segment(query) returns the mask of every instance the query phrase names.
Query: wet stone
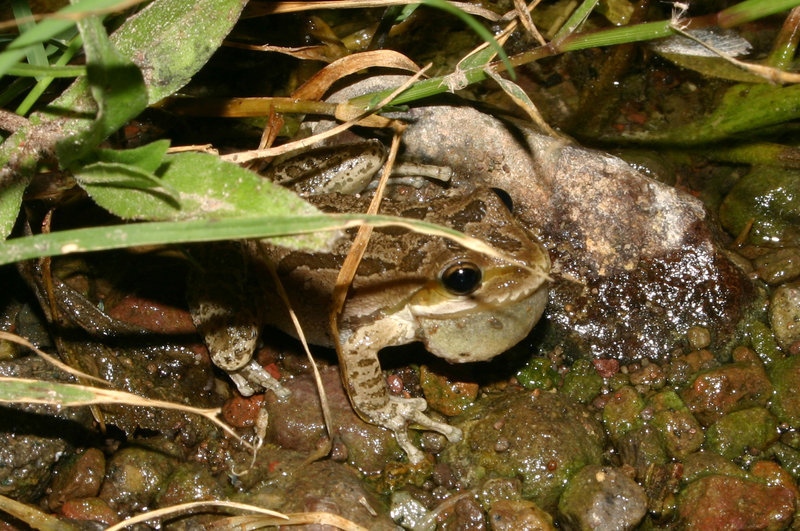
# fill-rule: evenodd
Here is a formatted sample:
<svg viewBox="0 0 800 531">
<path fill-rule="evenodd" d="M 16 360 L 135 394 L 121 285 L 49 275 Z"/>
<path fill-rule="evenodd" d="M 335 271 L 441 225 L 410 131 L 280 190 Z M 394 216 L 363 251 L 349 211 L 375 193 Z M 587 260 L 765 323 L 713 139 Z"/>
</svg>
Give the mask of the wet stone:
<svg viewBox="0 0 800 531">
<path fill-rule="evenodd" d="M 747 233 L 749 242 L 758 245 L 774 246 L 779 245 L 797 245 L 800 241 L 800 197 L 797 193 L 797 174 L 795 170 L 764 166 L 753 166 L 750 172 L 737 181 L 720 206 L 720 221 L 733 234 L 740 234 L 752 219 L 752 225 Z"/>
<path fill-rule="evenodd" d="M 752 449 L 762 450 L 778 439 L 778 420 L 764 408 L 756 407 L 732 412 L 724 416 L 709 428 L 706 433 L 706 448 L 729 459 L 733 459 Z"/>
<path fill-rule="evenodd" d="M 800 356 L 792 356 L 775 362 L 770 368 L 770 378 L 775 390 L 771 404 L 770 411 L 777 416 L 780 421 L 785 422 L 795 429 L 800 427 Z"/>
<path fill-rule="evenodd" d="M 493 504 L 488 514 L 489 528 L 493 531 L 514 531 L 518 530 L 535 531 L 554 531 L 552 517 L 532 502 L 520 500 L 500 500 Z"/>
<path fill-rule="evenodd" d="M 53 479 L 49 486 L 50 492 L 47 497 L 47 503 L 51 510 L 56 510 L 67 501 L 77 498 L 95 497 L 98 493 L 105 474 L 105 456 L 99 449 L 90 448 L 80 453 L 63 459 L 57 465 Z"/>
<path fill-rule="evenodd" d="M 641 414 L 645 406 L 643 400 L 637 391 L 633 387 L 625 386 L 612 393 L 603 410 L 603 419 L 604 425 L 608 433 L 613 440 L 618 440 L 629 432 L 640 428 L 645 424 Z"/>
<path fill-rule="evenodd" d="M 703 429 L 677 394 L 671 390 L 667 390 L 650 397 L 649 402 L 653 409 L 653 416 L 650 424 L 657 429 L 665 445 L 668 455 L 673 458 L 680 459 L 700 449 L 704 440 L 704 434 Z"/>
<path fill-rule="evenodd" d="M 652 466 L 665 465 L 669 460 L 665 446 L 658 431 L 650 426 L 645 426 L 628 432 L 619 439 L 615 441 L 614 448 L 619 455 L 621 464 L 634 468 L 637 478 L 644 478 Z"/>
<path fill-rule="evenodd" d="M 781 486 L 773 486 L 737 477 L 718 475 L 709 475 L 691 482 L 680 493 L 678 503 L 678 511 L 681 529 L 694 530 L 723 529 L 742 529 L 777 530 L 786 528 L 795 512 L 795 497 L 791 490 Z"/>
<path fill-rule="evenodd" d="M 320 372 L 330 408 L 336 438 L 344 447 L 347 462 L 367 474 L 379 473 L 387 461 L 401 460 L 403 454 L 390 431 L 363 421 L 354 412 L 342 385 L 340 374 L 336 367 L 323 367 Z M 286 382 L 285 386 L 291 393 L 286 399 L 279 399 L 272 393 L 265 394 L 269 415 L 268 439 L 286 449 L 307 452 L 315 450 L 321 439 L 326 436 L 317 389 L 312 376 L 307 373 Z"/>
<path fill-rule="evenodd" d="M 52 475 L 54 466 L 58 461 L 70 455 L 75 450 L 72 441 L 82 440 L 93 420 L 88 407 L 59 408 L 42 404 L 10 404 L 0 406 L 0 494 L 24 502 L 33 501 L 42 495 Z M 0 376 L 30 378 L 53 381 L 65 381 L 65 374 L 37 356 L 27 356 L 16 359 L 0 362 Z"/>
<path fill-rule="evenodd" d="M 463 497 L 456 502 L 454 509 L 446 520 L 436 528 L 445 531 L 450 531 L 468 529 L 478 531 L 485 531 L 487 527 L 486 521 L 484 513 L 477 500 L 473 497 Z"/>
<path fill-rule="evenodd" d="M 755 406 L 765 406 L 772 393 L 772 387 L 763 368 L 760 364 L 741 363 L 733 363 L 703 372 L 697 376 L 689 388 L 682 391 L 681 396 L 689 409 L 703 425 L 708 426 L 729 412 Z"/>
<path fill-rule="evenodd" d="M 243 501 L 266 507 L 286 513 L 295 512 L 321 511 L 337 514 L 368 529 L 379 531 L 397 529 L 384 507 L 370 491 L 366 490 L 360 477 L 353 469 L 345 464 L 325 460 L 312 463 L 286 474 L 276 474 L 267 481 L 243 494 Z M 425 508 L 416 504 L 416 509 Z"/>
<path fill-rule="evenodd" d="M 159 452 L 137 447 L 130 447 L 118 451 L 109 459 L 105 478 L 100 491 L 99 496 L 121 515 L 128 515 L 152 506 L 161 489 L 168 479 L 176 464 L 175 460 Z"/>
<path fill-rule="evenodd" d="M 488 509 L 499 501 L 509 501 L 507 500 L 517 501 L 521 500 L 521 483 L 519 479 L 515 478 L 490 478 L 485 481 L 478 492 L 478 497 L 484 508 Z"/>
<path fill-rule="evenodd" d="M 86 498 L 77 498 L 66 501 L 60 508 L 60 514 L 69 519 L 80 521 L 85 527 L 88 520 L 109 526 L 115 524 L 120 521 L 120 518 L 107 502 L 99 498 L 92 497 Z"/>
<path fill-rule="evenodd" d="M 212 476 L 210 471 L 197 463 L 188 462 L 177 465 L 160 490 L 156 499 L 156 504 L 160 507 L 164 507 L 201 500 L 214 499 L 222 499 L 225 485 L 219 482 Z"/>
<path fill-rule="evenodd" d="M 748 479 L 749 475 L 746 471 L 739 467 L 731 461 L 714 452 L 697 452 L 686 457 L 683 461 L 683 471 L 682 480 L 684 485 L 706 476 L 713 475 L 720 475 Z"/>
<path fill-rule="evenodd" d="M 790 352 L 794 344 L 800 343 L 800 282 L 782 285 L 773 294 L 770 306 L 770 321 L 772 329 L 778 344 L 786 353 Z"/>
<path fill-rule="evenodd" d="M 712 350 L 727 343 L 735 332 L 735 326 L 755 294 L 751 280 L 728 257 L 700 200 L 645 176 L 620 159 L 533 132 L 527 128 L 482 113 L 466 105 L 416 107 L 398 116 L 410 122 L 403 139 L 407 158 L 453 167 L 455 186 L 468 186 L 480 177 L 491 187 L 504 189 L 513 199 L 515 216 L 542 240 L 553 261 L 550 301 L 544 316 L 542 351 L 561 345 L 569 356 L 616 359 L 658 359 L 684 343 L 688 328 L 700 324 L 714 331 Z M 357 95 L 402 84 L 404 76 L 370 78 L 337 92 L 330 101 L 342 101 Z M 314 132 L 330 127 L 330 122 L 320 122 Z"/>
<path fill-rule="evenodd" d="M 520 478 L 522 484 L 521 493 L 523 498 L 531 500 L 546 510 L 553 509 L 561 492 L 571 476 L 584 466 L 601 463 L 604 438 L 602 427 L 584 407 L 557 393 L 547 392 L 515 392 L 481 401 L 468 413 L 452 422 L 465 431 L 463 440 L 446 448 L 440 456 L 440 460 L 449 464 L 462 482 L 471 487 L 479 485 L 482 477 Z M 498 452 L 497 443 L 501 440 L 505 442 L 503 450 Z M 482 470 L 481 475 L 476 475 L 477 470 Z"/>
<path fill-rule="evenodd" d="M 787 247 L 774 250 L 756 258 L 753 261 L 758 276 L 767 283 L 771 285 L 776 285 L 791 281 L 800 276 L 800 247 Z"/>
<path fill-rule="evenodd" d="M 645 515 L 647 508 L 647 500 L 643 489 L 619 469 L 614 467 L 590 465 L 585 467 L 571 479 L 559 502 L 559 511 L 574 529 L 608 531 L 633 529 Z"/>
</svg>

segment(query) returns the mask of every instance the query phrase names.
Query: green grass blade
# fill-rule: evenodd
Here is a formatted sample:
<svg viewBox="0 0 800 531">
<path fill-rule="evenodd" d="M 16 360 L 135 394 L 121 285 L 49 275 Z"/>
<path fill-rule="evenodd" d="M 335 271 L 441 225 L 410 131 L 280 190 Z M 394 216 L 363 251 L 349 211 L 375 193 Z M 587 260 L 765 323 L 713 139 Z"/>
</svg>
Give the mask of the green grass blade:
<svg viewBox="0 0 800 531">
<path fill-rule="evenodd" d="M 487 43 L 488 43 L 501 59 L 508 71 L 509 75 L 512 79 L 516 78 L 513 68 L 506 53 L 490 32 L 479 22 L 475 18 L 454 6 L 443 0 L 423 0 L 425 4 L 447 12 L 456 16 L 464 22 Z"/>
<path fill-rule="evenodd" d="M 410 226 L 430 233 L 458 238 L 463 235 L 459 232 L 428 223 L 389 216 L 348 214 L 344 215 L 288 216 L 270 216 L 174 222 L 151 222 L 70 230 L 11 239 L 0 243 L 0 265 L 28 259 L 80 252 L 100 251 L 134 246 L 213 241 L 252 238 L 271 238 L 309 234 L 321 231 L 331 231 L 366 223 L 378 226 L 393 225 Z"/>
</svg>

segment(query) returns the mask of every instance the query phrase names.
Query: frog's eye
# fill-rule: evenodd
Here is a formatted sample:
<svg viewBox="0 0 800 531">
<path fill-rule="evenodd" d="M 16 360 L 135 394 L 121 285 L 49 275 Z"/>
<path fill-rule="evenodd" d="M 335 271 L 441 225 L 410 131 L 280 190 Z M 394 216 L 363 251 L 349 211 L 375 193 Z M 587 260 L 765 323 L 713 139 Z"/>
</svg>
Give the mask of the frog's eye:
<svg viewBox="0 0 800 531">
<path fill-rule="evenodd" d="M 449 293 L 456 295 L 468 295 L 476 290 L 480 287 L 482 279 L 482 274 L 480 268 L 476 265 L 470 262 L 457 262 L 445 268 L 441 274 L 440 279 L 442 284 Z"/>
</svg>

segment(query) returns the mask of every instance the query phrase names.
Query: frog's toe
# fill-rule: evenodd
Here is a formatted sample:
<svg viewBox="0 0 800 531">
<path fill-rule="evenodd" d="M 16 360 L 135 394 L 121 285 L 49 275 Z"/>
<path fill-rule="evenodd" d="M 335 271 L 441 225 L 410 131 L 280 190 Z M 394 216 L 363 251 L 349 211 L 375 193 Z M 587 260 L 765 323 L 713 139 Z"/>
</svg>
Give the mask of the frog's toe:
<svg viewBox="0 0 800 531">
<path fill-rule="evenodd" d="M 410 463 L 415 465 L 421 462 L 424 458 L 424 453 L 410 442 L 406 428 L 405 427 L 399 430 L 393 430 L 397 443 L 407 455 Z"/>
<path fill-rule="evenodd" d="M 446 423 L 434 420 L 422 412 L 427 408 L 426 400 L 419 398 L 403 398 L 390 396 L 391 416 L 382 424 L 393 431 L 399 444 L 408 455 L 411 463 L 418 463 L 422 458 L 423 454 L 410 442 L 407 431 L 409 424 L 413 424 L 415 428 L 434 431 L 442 434 L 452 443 L 460 441 L 462 436 L 461 430 Z"/>
<path fill-rule="evenodd" d="M 272 390 L 279 398 L 285 398 L 289 396 L 290 392 L 275 378 L 258 363 L 254 360 L 250 360 L 248 364 L 236 371 L 229 371 L 229 375 L 236 385 L 240 393 L 244 396 L 250 396 L 256 392 L 256 389 Z"/>
</svg>

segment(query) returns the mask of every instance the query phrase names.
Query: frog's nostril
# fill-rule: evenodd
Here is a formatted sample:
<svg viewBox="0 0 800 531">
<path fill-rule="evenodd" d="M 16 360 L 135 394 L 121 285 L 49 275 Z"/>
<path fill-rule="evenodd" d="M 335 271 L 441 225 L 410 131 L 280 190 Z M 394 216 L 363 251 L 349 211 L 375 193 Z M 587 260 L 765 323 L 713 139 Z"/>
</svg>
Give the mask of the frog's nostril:
<svg viewBox="0 0 800 531">
<path fill-rule="evenodd" d="M 513 213 L 514 208 L 513 201 L 509 193 L 504 190 L 500 188 L 490 188 L 500 199 L 509 211 Z"/>
</svg>

